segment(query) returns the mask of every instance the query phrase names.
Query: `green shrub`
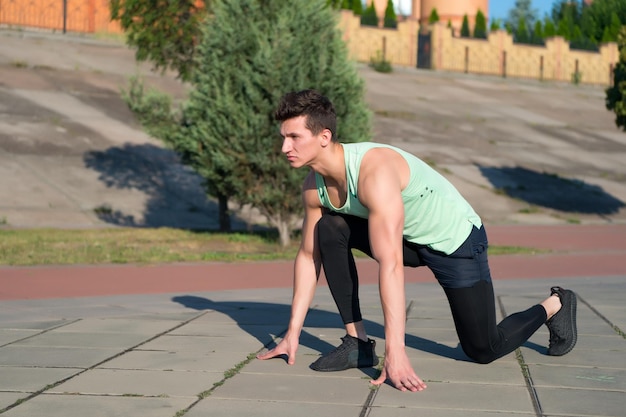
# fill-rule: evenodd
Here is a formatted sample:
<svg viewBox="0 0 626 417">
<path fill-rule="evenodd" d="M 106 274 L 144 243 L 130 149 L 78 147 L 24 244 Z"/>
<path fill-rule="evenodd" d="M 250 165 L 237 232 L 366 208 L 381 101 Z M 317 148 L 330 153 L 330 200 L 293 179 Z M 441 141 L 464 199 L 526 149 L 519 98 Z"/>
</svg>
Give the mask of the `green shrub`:
<svg viewBox="0 0 626 417">
<path fill-rule="evenodd" d="M 390 73 L 393 69 L 391 64 L 383 55 L 382 51 L 378 50 L 375 56 L 371 58 L 369 66 L 378 72 L 385 73 Z"/>
</svg>

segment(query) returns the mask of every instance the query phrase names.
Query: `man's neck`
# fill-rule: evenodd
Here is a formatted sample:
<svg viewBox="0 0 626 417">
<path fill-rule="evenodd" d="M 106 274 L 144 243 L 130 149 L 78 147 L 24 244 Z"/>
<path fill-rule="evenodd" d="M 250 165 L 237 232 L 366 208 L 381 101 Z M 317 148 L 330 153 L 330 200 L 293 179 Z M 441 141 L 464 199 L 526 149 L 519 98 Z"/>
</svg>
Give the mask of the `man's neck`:
<svg viewBox="0 0 626 417">
<path fill-rule="evenodd" d="M 328 145 L 330 146 L 323 152 L 322 159 L 317 163 L 312 166 L 313 170 L 324 177 L 327 182 L 330 181 L 337 184 L 341 184 L 345 181 L 346 175 L 346 171 L 343 146 L 339 142 L 334 142 Z"/>
</svg>

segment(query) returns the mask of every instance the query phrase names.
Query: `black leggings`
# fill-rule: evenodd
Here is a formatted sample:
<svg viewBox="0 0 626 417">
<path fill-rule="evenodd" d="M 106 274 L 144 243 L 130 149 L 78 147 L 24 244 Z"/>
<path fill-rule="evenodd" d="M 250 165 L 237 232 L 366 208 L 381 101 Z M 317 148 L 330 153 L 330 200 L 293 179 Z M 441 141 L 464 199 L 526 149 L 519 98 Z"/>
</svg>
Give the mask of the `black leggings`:
<svg viewBox="0 0 626 417">
<path fill-rule="evenodd" d="M 449 302 L 457 333 L 464 352 L 472 359 L 480 363 L 489 363 L 513 351 L 526 341 L 547 319 L 545 309 L 539 304 L 521 312 L 510 315 L 497 325 L 496 320 L 494 293 L 487 258 L 487 238 L 483 227 L 475 228 L 459 249 L 449 256 L 424 246 L 405 241 L 403 247 L 404 265 L 412 267 L 425 266 L 430 268 L 444 290 Z M 326 213 L 317 224 L 320 253 L 329 288 L 345 324 L 362 321 L 358 292 L 358 275 L 351 249 L 358 249 L 371 257 L 367 219 L 335 213 Z"/>
</svg>

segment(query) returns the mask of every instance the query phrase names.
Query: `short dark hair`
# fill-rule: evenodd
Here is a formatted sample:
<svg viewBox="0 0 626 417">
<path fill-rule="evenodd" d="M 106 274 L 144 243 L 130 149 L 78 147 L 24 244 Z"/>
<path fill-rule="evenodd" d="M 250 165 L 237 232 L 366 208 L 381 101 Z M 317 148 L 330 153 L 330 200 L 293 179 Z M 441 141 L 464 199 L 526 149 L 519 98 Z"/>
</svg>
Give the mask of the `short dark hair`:
<svg viewBox="0 0 626 417">
<path fill-rule="evenodd" d="M 327 129 L 332 133 L 332 140 L 336 142 L 336 116 L 335 109 L 331 101 L 326 97 L 314 89 L 309 89 L 296 92 L 289 92 L 283 96 L 275 112 L 275 119 L 281 122 L 299 116 L 306 116 L 306 121 L 305 125 L 314 135 L 319 134 L 322 130 Z"/>
</svg>

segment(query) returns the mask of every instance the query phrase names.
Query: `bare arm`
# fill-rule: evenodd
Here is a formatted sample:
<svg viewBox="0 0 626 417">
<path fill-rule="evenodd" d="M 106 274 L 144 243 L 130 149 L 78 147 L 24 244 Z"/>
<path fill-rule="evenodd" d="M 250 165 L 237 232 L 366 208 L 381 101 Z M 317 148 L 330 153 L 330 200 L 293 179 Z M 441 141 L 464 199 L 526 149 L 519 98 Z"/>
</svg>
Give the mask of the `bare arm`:
<svg viewBox="0 0 626 417">
<path fill-rule="evenodd" d="M 302 241 L 294 262 L 294 285 L 290 319 L 288 329 L 284 339 L 273 349 L 263 354 L 256 355 L 260 359 L 269 359 L 283 354 L 288 356 L 288 364 L 295 364 L 295 356 L 299 343 L 299 339 L 303 324 L 314 295 L 321 267 L 321 263 L 317 243 L 317 235 L 316 226 L 322 214 L 322 209 L 315 186 L 315 178 L 312 172 L 307 176 L 304 184 L 302 195 L 305 212 L 302 230 Z"/>
<path fill-rule="evenodd" d="M 359 177 L 359 200 L 369 209 L 369 223 L 370 243 L 373 256 L 379 264 L 379 283 L 381 300 L 384 316 L 386 346 L 384 366 L 380 377 L 371 383 L 381 385 L 387 378 L 399 390 L 421 391 L 427 387 L 417 375 L 408 360 L 405 349 L 405 331 L 406 309 L 403 257 L 403 241 L 404 207 L 401 193 L 409 178 L 409 168 L 403 158 L 394 151 L 386 149 L 376 149 L 367 153 L 363 160 Z"/>
</svg>

